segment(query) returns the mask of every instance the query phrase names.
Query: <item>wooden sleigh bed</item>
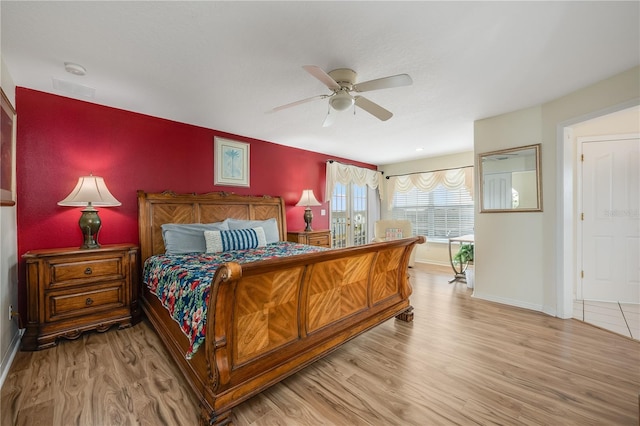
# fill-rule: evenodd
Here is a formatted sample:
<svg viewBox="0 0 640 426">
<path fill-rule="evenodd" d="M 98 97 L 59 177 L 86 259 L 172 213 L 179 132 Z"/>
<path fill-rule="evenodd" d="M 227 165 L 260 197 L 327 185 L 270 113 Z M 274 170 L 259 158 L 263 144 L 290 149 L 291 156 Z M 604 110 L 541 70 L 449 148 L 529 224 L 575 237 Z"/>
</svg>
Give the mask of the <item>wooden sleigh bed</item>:
<svg viewBox="0 0 640 426">
<path fill-rule="evenodd" d="M 206 338 L 199 350 L 188 360 L 189 340 L 161 302 L 143 283 L 142 288 L 142 306 L 148 318 L 182 372 L 200 403 L 202 424 L 232 424 L 231 409 L 235 406 L 324 356 L 349 340 L 394 316 L 407 322 L 413 319 L 409 298 L 411 291 L 407 271 L 410 254 L 415 244 L 424 242 L 423 236 L 361 246 L 241 264 L 233 262 L 223 264 L 216 270 L 209 292 L 206 326 Z M 278 222 L 281 241 L 286 241 L 286 221 L 284 201 L 278 197 L 241 196 L 227 193 L 194 194 L 148 193 L 139 190 L 138 196 L 141 257 L 143 264 L 148 257 L 165 253 L 161 225 L 168 223 L 212 223 L 229 218 L 259 220 L 275 218 Z"/>
</svg>

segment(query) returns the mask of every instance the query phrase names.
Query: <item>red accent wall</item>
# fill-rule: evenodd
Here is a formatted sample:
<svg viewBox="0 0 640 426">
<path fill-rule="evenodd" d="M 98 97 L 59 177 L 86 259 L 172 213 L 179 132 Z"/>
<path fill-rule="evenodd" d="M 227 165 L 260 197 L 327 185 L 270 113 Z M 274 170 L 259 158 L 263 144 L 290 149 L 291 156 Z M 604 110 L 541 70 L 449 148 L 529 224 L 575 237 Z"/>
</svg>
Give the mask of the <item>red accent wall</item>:
<svg viewBox="0 0 640 426">
<path fill-rule="evenodd" d="M 277 144 L 117 109 L 19 87 L 16 91 L 17 129 L 17 200 L 18 256 L 32 249 L 81 246 L 83 238 L 78 223 L 81 208 L 62 207 L 57 205 L 74 187 L 79 176 L 93 174 L 104 178 L 111 193 L 123 204 L 119 207 L 99 208 L 102 225 L 98 239 L 101 244 L 132 242 L 138 244 L 137 213 L 137 189 L 152 192 L 164 191 L 205 193 L 215 191 L 225 191 L 248 195 L 276 195 L 284 197 L 287 207 L 287 223 L 289 231 L 304 229 L 303 207 L 295 207 L 302 190 L 311 187 L 319 200 L 324 199 L 325 175 L 325 161 L 331 158 L 375 170 L 375 166 L 319 153 L 283 146 Z M 250 188 L 214 186 L 214 135 L 250 143 Z M 313 207 L 315 229 L 328 229 L 328 215 L 320 216 L 320 209 L 329 209 L 326 203 L 319 207 Z M 20 287 L 21 311 L 24 312 L 25 270 L 21 261 L 20 270 Z"/>
</svg>

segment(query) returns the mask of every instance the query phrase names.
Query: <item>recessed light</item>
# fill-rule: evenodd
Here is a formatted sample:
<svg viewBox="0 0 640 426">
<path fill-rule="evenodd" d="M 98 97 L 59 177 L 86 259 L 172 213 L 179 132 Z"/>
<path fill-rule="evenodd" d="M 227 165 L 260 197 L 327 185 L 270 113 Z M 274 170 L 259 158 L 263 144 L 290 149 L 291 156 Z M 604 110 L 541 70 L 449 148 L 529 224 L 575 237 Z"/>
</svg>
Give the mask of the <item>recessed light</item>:
<svg viewBox="0 0 640 426">
<path fill-rule="evenodd" d="M 76 75 L 80 76 L 84 76 L 86 73 L 86 69 L 82 66 L 81 65 L 69 62 L 65 62 L 64 64 L 65 66 L 65 70 L 70 73 Z"/>
<path fill-rule="evenodd" d="M 423 151 L 423 148 L 416 148 L 415 151 L 418 152 Z"/>
</svg>

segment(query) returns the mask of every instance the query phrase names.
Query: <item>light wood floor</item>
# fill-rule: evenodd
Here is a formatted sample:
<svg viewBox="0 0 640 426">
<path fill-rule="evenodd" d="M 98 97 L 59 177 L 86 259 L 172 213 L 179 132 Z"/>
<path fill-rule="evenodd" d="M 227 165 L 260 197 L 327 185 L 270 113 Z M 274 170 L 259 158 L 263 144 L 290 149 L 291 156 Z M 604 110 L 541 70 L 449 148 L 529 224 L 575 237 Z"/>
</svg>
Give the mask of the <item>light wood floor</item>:
<svg viewBox="0 0 640 426">
<path fill-rule="evenodd" d="M 413 270 L 415 320 L 410 325 L 393 319 L 352 341 L 330 355 L 234 409 L 237 425 L 458 425 L 478 424 L 531 425 L 638 425 L 638 396 L 640 389 L 640 342 L 573 320 L 560 320 L 543 314 L 471 298 L 465 283 L 447 284 L 451 273 L 446 269 L 435 272 L 418 267 Z M 87 334 L 77 341 L 61 342 L 57 347 L 37 353 L 19 352 L 1 391 L 1 425 L 196 425 L 198 407 L 154 332 L 145 321 L 129 329 Z"/>
</svg>

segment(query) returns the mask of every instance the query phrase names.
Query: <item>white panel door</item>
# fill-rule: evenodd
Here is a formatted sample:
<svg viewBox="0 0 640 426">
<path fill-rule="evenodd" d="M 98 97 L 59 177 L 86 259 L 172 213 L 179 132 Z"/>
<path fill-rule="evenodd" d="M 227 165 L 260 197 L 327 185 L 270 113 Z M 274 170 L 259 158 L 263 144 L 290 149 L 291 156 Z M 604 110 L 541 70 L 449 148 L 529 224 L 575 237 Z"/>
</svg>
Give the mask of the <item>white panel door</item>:
<svg viewBox="0 0 640 426">
<path fill-rule="evenodd" d="M 640 303 L 640 143 L 640 139 L 625 139 L 605 141 L 586 141 L 581 144 L 583 157 L 582 168 L 582 209 L 584 216 L 582 222 L 582 298 L 592 300 Z"/>
<path fill-rule="evenodd" d="M 492 173 L 484 176 L 484 186 L 483 190 L 484 204 L 483 203 L 485 209 L 512 209 L 512 177 L 511 173 Z"/>
</svg>

